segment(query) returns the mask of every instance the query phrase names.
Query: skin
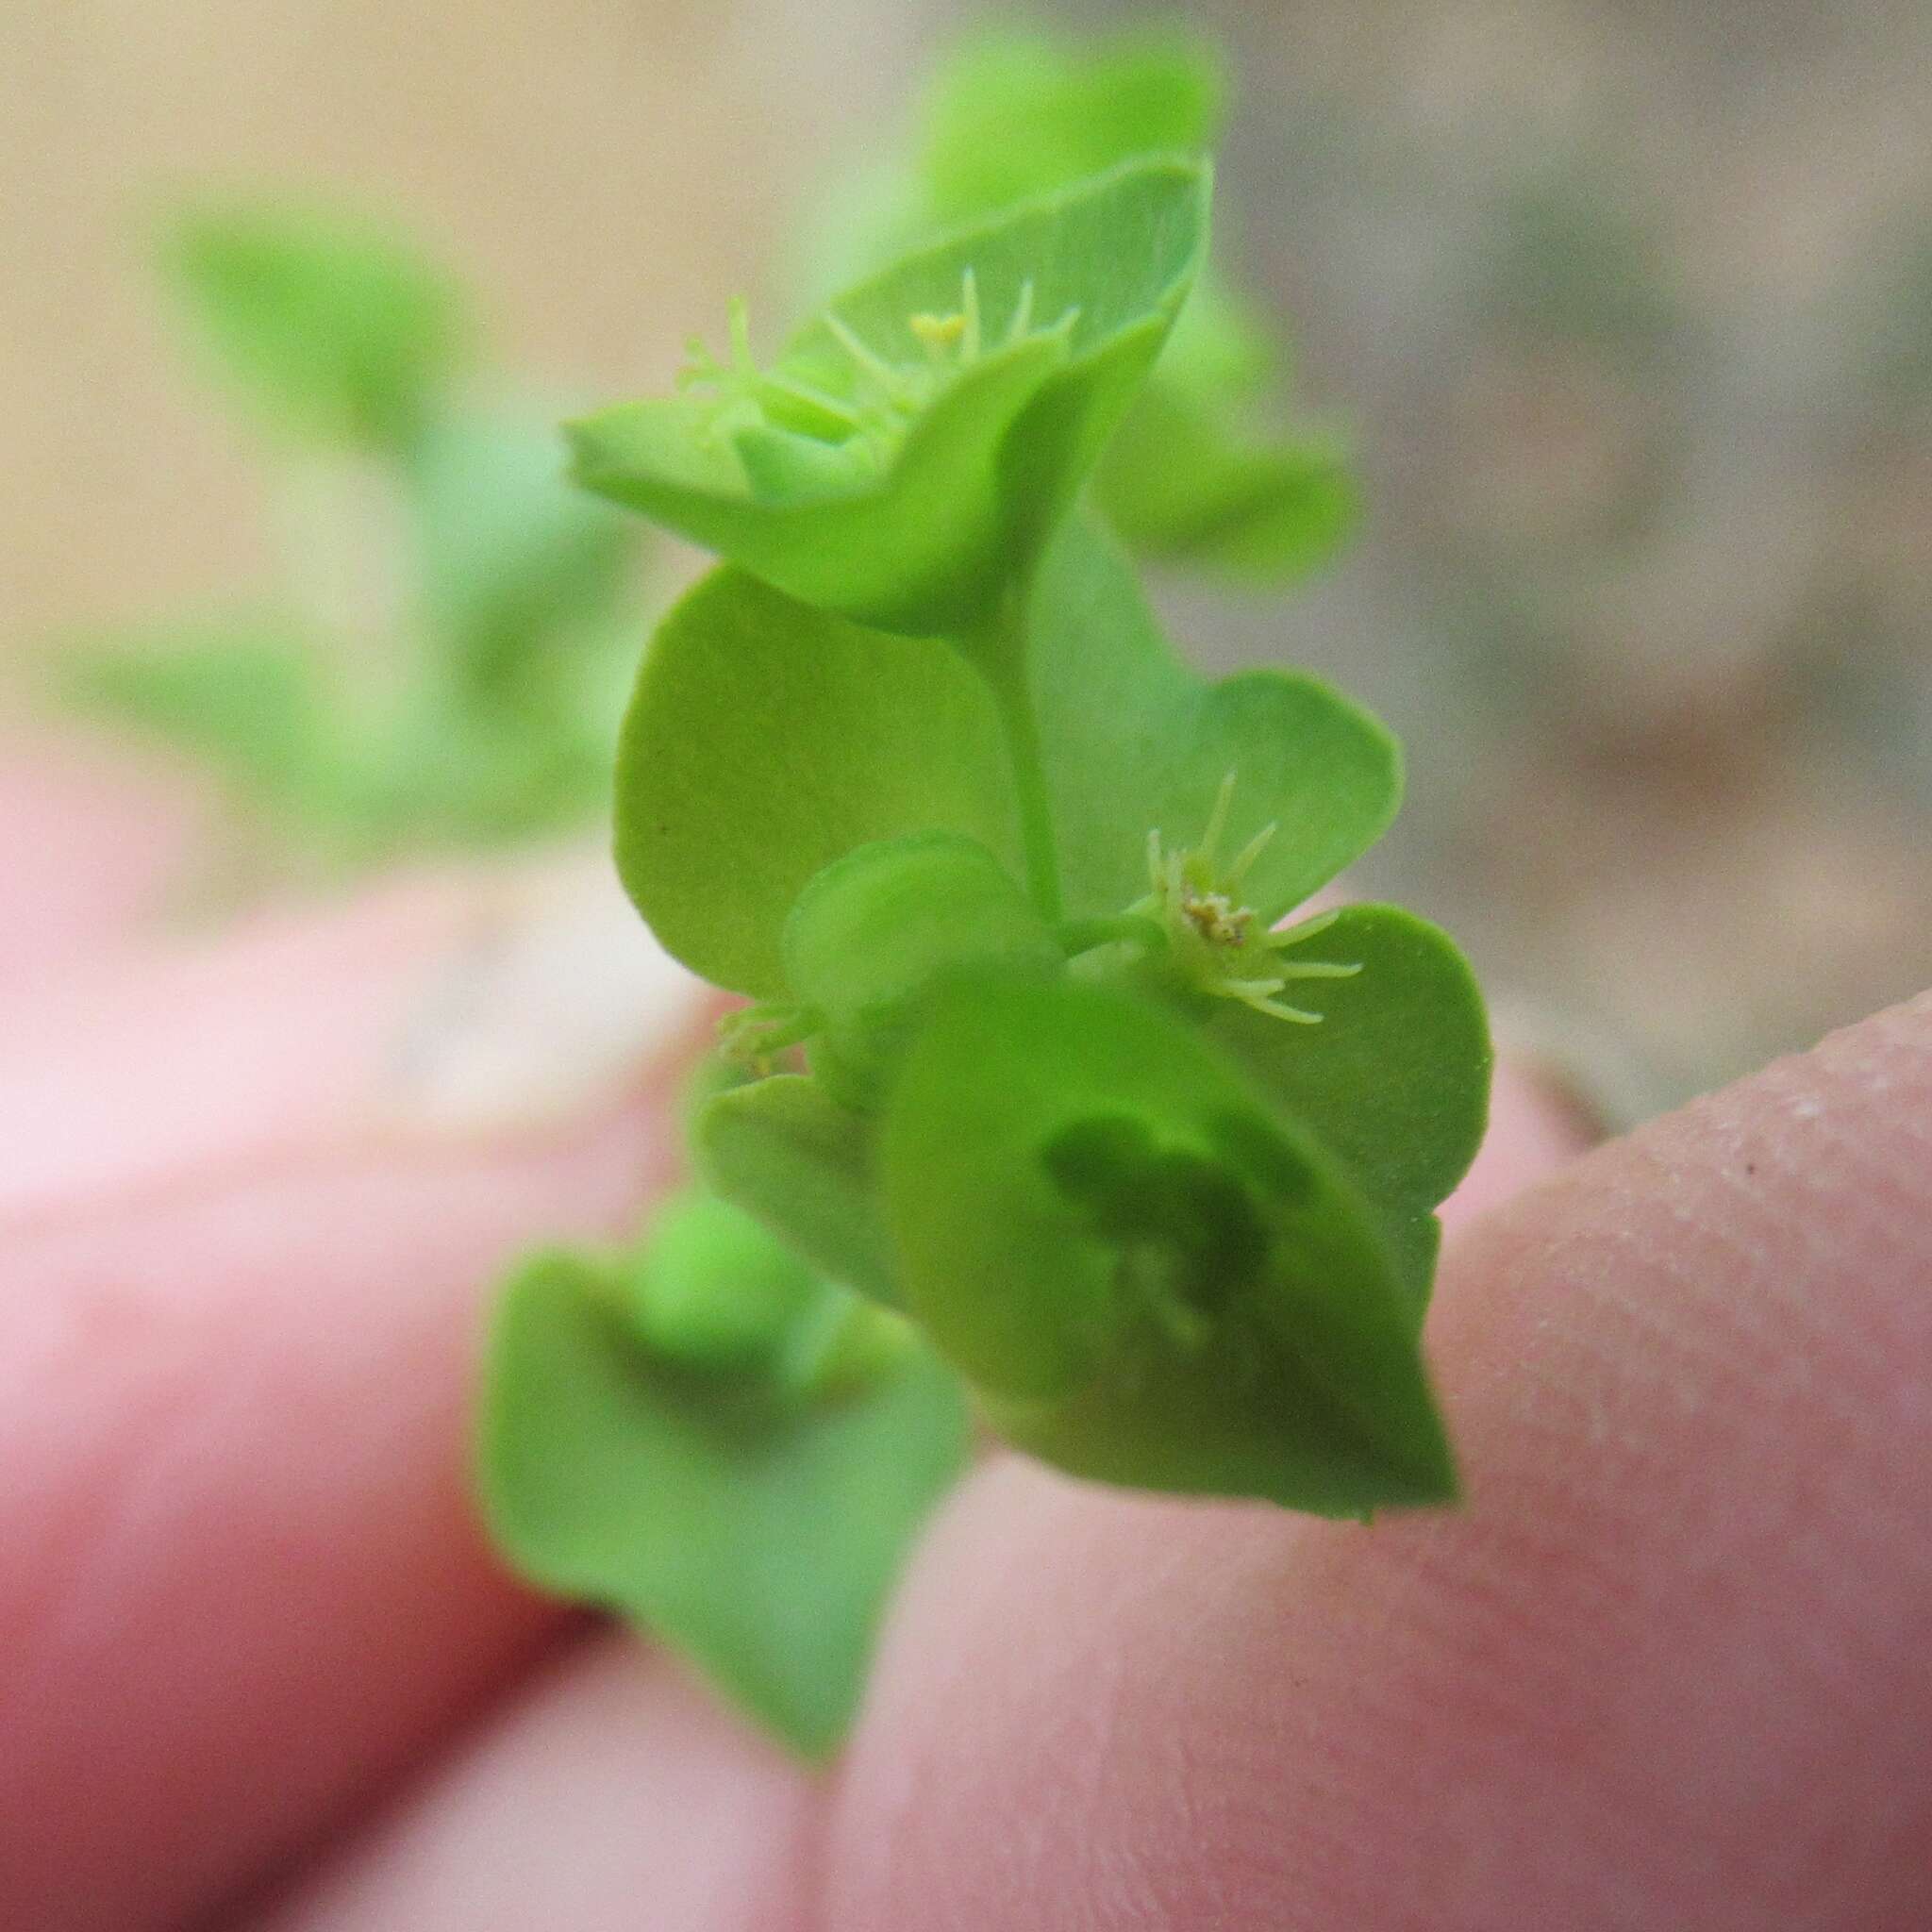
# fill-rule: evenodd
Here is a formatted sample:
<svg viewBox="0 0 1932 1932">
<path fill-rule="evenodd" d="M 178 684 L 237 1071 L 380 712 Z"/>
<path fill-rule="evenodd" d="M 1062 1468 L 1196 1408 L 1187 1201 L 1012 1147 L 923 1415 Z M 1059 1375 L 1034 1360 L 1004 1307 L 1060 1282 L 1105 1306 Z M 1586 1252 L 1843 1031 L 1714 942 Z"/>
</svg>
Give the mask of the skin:
<svg viewBox="0 0 1932 1932">
<path fill-rule="evenodd" d="M 188 776 L 158 760 L 147 765 L 82 730 L 26 724 L 0 709 L 0 824 L 8 827 L 8 847 L 0 876 L 0 1000 L 25 990 L 73 958 L 84 957 L 158 908 L 190 864 L 196 841 L 205 834 L 210 802 Z"/>
<path fill-rule="evenodd" d="M 1578 1159 L 1574 1124 L 1530 1081 L 1507 1074 L 1493 1139 L 1458 1208 L 1427 1339 L 1467 1477 L 1464 1508 L 1358 1527 L 1095 1491 L 995 1456 L 941 1511 L 892 1610 L 866 1713 L 841 1766 L 808 1777 L 716 1708 L 666 1659 L 529 1597 L 489 1560 L 465 1501 L 463 1443 L 480 1298 L 499 1260 L 535 1237 L 624 1227 L 673 1171 L 667 1100 L 700 1016 L 675 999 L 622 1088 L 525 1120 L 413 1122 L 396 1104 L 393 1041 L 408 1030 L 492 883 L 444 879 L 89 970 L 77 983 L 1 1002 L 0 1214 L 0 1901 L 36 1932 L 219 1928 L 730 1932 L 1236 1932 L 1236 1928 L 1909 1928 L 1932 1920 L 1932 997 L 1877 1017 L 1742 1085 Z"/>
</svg>

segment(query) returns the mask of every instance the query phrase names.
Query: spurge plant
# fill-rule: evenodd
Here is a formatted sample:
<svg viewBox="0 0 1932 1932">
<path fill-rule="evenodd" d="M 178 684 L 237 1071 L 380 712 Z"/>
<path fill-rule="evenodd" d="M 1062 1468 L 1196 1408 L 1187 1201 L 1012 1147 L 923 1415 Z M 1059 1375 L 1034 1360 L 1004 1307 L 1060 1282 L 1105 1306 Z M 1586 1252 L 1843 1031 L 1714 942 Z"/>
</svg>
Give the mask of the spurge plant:
<svg viewBox="0 0 1932 1932">
<path fill-rule="evenodd" d="M 1451 1499 L 1455 1467 L 1419 1350 L 1443 1197 L 1467 1167 L 1483 1125 L 1490 1056 L 1480 1001 L 1461 957 L 1434 926 L 1388 905 L 1297 911 L 1381 835 L 1399 801 L 1399 751 L 1376 722 L 1313 677 L 1261 670 L 1207 682 L 1170 650 L 1087 489 L 1193 292 L 1207 249 L 1209 171 L 1197 158 L 1154 155 L 1029 199 L 914 248 L 835 298 L 761 363 L 740 311 L 724 355 L 696 351 L 679 394 L 598 413 L 571 429 L 580 482 L 717 552 L 723 560 L 662 621 L 645 657 L 618 755 L 615 852 L 625 884 L 661 944 L 711 984 L 742 996 L 691 1106 L 696 1181 L 634 1249 L 538 1256 L 509 1284 L 494 1324 L 481 1446 L 481 1489 L 501 1547 L 544 1585 L 614 1607 L 683 1649 L 727 1692 L 808 1753 L 833 1746 L 853 1709 L 879 1608 L 915 1529 L 968 1455 L 970 1418 L 1075 1476 L 1345 1516 Z"/>
</svg>

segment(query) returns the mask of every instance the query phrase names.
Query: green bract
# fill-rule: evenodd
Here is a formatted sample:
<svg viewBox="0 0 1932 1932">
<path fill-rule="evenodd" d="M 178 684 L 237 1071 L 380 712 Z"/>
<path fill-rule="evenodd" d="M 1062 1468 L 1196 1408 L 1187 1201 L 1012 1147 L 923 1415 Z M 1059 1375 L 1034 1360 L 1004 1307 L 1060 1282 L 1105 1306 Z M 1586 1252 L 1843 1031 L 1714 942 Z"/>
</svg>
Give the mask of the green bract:
<svg viewBox="0 0 1932 1932">
<path fill-rule="evenodd" d="M 918 1524 L 960 1469 L 967 1440 L 958 1385 L 900 1324 L 825 1286 L 728 1209 L 698 1200 L 672 1214 L 660 1239 L 633 1262 L 558 1252 L 533 1257 L 505 1291 L 492 1334 L 479 1469 L 491 1529 L 529 1577 L 550 1589 L 620 1609 L 678 1645 L 728 1694 L 800 1751 L 814 1756 L 837 1741 L 855 1706 L 882 1602 Z"/>
<path fill-rule="evenodd" d="M 860 1109 L 879 1102 L 899 1052 L 922 1024 L 937 976 L 985 966 L 1048 975 L 1063 969 L 1064 953 L 1052 929 L 1026 899 L 1018 884 L 985 847 L 949 833 L 930 833 L 864 846 L 815 874 L 787 918 L 783 947 L 789 990 L 807 1010 L 814 1042 L 813 1068 L 829 1099 Z"/>
<path fill-rule="evenodd" d="M 796 334 L 770 371 L 758 371 L 740 330 L 731 367 L 702 363 L 689 387 L 712 392 L 613 408 L 572 426 L 578 475 L 583 483 L 713 548 L 760 579 L 810 606 L 911 635 L 964 630 L 985 620 L 1058 524 L 1160 347 L 1190 289 L 1207 236 L 1207 174 L 1201 164 L 1160 158 L 1038 198 L 909 256 L 838 298 Z"/>
<path fill-rule="evenodd" d="M 990 983 L 961 986 L 941 999 L 909 1054 L 882 1129 L 882 1193 L 900 1257 L 906 1304 L 979 1390 L 992 1420 L 1010 1439 L 1078 1474 L 1138 1486 L 1260 1496 L 1290 1507 L 1336 1514 L 1446 1499 L 1455 1490 L 1448 1450 L 1415 1353 L 1413 1305 L 1374 1211 L 1340 1162 L 1260 1096 L 1179 1021 L 1101 988 Z"/>
<path fill-rule="evenodd" d="M 809 610 L 733 570 L 708 576 L 667 619 L 652 643 L 624 730 L 619 753 L 616 845 L 620 874 L 663 943 L 706 978 L 763 998 L 807 997 L 785 977 L 780 936 L 799 895 L 815 874 L 863 844 L 924 829 L 969 836 L 1022 875 L 1020 810 L 1001 748 L 1000 711 L 991 690 L 963 658 Z M 1063 530 L 1040 567 L 1025 617 L 1026 675 L 1058 853 L 1063 911 L 1081 919 L 1121 913 L 1149 891 L 1148 834 L 1179 850 L 1206 833 L 1226 775 L 1237 774 L 1224 835 L 1230 857 L 1272 821 L 1284 828 L 1257 858 L 1245 886 L 1264 925 L 1326 882 L 1374 842 L 1395 813 L 1401 784 L 1398 750 L 1379 724 L 1314 678 L 1261 670 L 1212 684 L 1183 665 L 1162 639 L 1128 569 L 1104 538 L 1076 521 Z"/>
<path fill-rule="evenodd" d="M 1456 1476 L 1419 1339 L 1440 1230 L 1434 1210 L 1469 1164 L 1484 1124 L 1491 1051 L 1479 995 L 1447 938 L 1393 907 L 1304 908 L 1387 828 L 1401 794 L 1400 753 L 1377 723 L 1317 679 L 1270 669 L 1210 681 L 1170 648 L 1096 507 L 1145 542 L 1277 563 L 1312 525 L 1287 503 L 1291 459 L 1178 412 L 1254 387 L 1257 356 L 1222 296 L 1198 299 L 1166 385 L 1149 372 L 1199 266 L 1206 175 L 1173 158 L 1127 162 L 906 255 L 832 306 L 763 371 L 738 330 L 731 367 L 701 362 L 691 397 L 606 412 L 575 432 L 585 480 L 724 553 L 652 639 L 622 731 L 615 853 L 624 884 L 665 947 L 712 982 L 756 1001 L 728 1018 L 691 1127 L 705 1193 L 672 1209 L 635 1263 L 549 1257 L 511 1288 L 492 1349 L 484 1480 L 498 1541 L 530 1575 L 619 1607 L 679 1646 L 797 1743 L 824 1745 L 842 1720 L 894 1561 L 959 1451 L 962 1394 L 1010 1441 L 1085 1478 L 1349 1515 L 1449 1500 Z M 1171 47 L 1149 45 L 1102 87 L 1017 54 L 984 88 L 1036 103 L 1038 125 L 934 153 L 948 196 L 996 196 L 1039 168 L 1108 167 L 1134 140 L 1191 146 L 1212 116 L 1212 86 Z"/>
</svg>

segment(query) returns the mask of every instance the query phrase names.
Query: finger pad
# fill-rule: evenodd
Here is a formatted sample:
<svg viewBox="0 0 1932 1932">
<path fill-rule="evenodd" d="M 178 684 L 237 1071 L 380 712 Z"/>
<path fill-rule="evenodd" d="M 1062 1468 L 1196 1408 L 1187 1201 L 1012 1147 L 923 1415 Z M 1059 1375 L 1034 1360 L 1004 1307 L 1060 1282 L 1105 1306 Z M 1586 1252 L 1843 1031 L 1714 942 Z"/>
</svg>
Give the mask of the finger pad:
<svg viewBox="0 0 1932 1932">
<path fill-rule="evenodd" d="M 368 1154 L 240 1190 L 190 1191 L 16 1243 L 3 1307 L 0 1538 L 9 1556 L 0 1595 L 0 1894 L 39 1931 L 171 1923 L 384 1772 L 532 1648 L 551 1615 L 510 1585 L 485 1554 L 465 1492 L 466 1391 L 486 1284 L 515 1248 L 544 1232 L 610 1227 L 633 1208 L 662 1157 L 656 1121 L 629 1110 L 547 1146 Z"/>
</svg>

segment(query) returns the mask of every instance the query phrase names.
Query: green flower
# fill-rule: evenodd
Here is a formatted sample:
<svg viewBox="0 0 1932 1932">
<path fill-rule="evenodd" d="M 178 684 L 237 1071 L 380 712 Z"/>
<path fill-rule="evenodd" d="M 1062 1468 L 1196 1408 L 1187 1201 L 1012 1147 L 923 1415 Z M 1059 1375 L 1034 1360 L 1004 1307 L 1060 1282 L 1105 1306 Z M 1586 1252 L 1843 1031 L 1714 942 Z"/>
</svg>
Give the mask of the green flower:
<svg viewBox="0 0 1932 1932">
<path fill-rule="evenodd" d="M 695 352 L 677 398 L 616 407 L 572 425 L 577 474 L 582 483 L 668 525 L 805 604 L 906 634 L 957 633 L 980 625 L 1058 528 L 1165 339 L 1191 288 L 1207 241 L 1208 175 L 1204 162 L 1147 159 L 1034 200 L 910 255 L 835 300 L 793 336 L 769 370 L 754 360 L 741 308 L 735 314 L 728 359 Z"/>
<path fill-rule="evenodd" d="M 1359 1184 L 1302 1126 L 1281 1115 L 1189 1025 L 1149 1005 L 1098 987 L 982 978 L 943 993 L 909 1050 L 880 1131 L 877 1173 L 908 1309 L 973 1384 L 992 1423 L 1011 1441 L 1075 1474 L 1142 1487 L 1263 1498 L 1327 1515 L 1447 1500 L 1456 1490 L 1451 1458 L 1418 1352 L 1414 1307 L 1397 1249 Z"/>
</svg>

